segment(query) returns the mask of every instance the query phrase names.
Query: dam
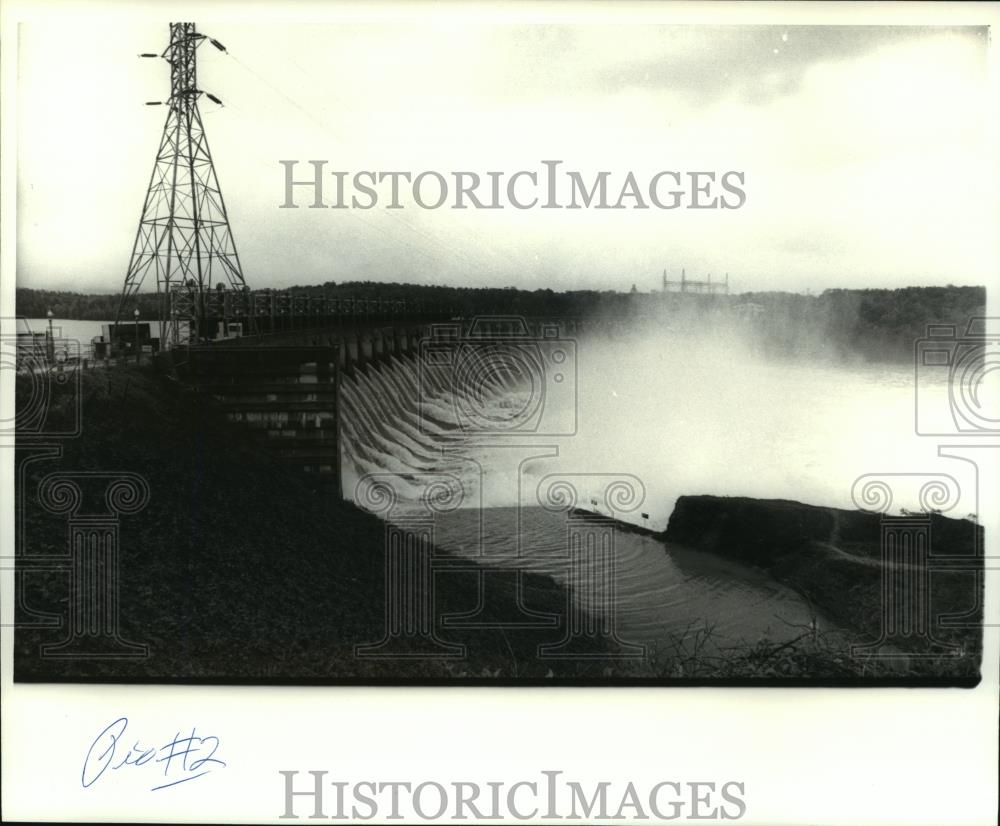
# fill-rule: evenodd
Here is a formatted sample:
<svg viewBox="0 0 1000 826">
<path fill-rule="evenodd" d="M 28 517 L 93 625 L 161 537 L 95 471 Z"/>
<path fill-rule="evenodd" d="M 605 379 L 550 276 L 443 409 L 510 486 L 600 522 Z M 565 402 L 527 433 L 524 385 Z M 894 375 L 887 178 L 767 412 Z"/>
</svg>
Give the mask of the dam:
<svg viewBox="0 0 1000 826">
<path fill-rule="evenodd" d="M 678 496 L 707 489 L 730 495 L 757 493 L 842 507 L 850 504 L 852 473 L 841 465 L 842 457 L 797 423 L 835 422 L 843 437 L 888 439 L 891 427 L 870 435 L 873 419 L 854 401 L 860 396 L 884 411 L 905 402 L 905 377 L 889 370 L 767 363 L 748 353 L 723 359 L 712 342 L 659 336 L 674 349 L 652 348 L 649 333 L 630 337 L 619 328 L 576 320 L 497 318 L 282 332 L 264 342 L 253 337 L 171 349 L 169 367 L 182 382 L 214 397 L 227 418 L 326 493 L 353 503 L 385 520 L 387 537 L 418 529 L 428 548 L 424 576 L 434 576 L 432 546 L 467 561 L 487 590 L 492 579 L 505 575 L 542 574 L 564 586 L 584 628 L 590 616 L 604 618 L 587 633 L 628 659 L 696 645 L 703 657 L 724 659 L 727 650 L 819 632 L 848 646 L 858 633 L 844 626 L 844 614 L 810 600 L 797 582 L 780 581 L 753 560 L 668 539 L 664 530 Z M 758 430 L 720 444 L 722 418 L 731 403 L 751 412 L 776 392 L 784 392 L 790 408 L 760 415 Z M 641 387 L 616 375 L 618 360 L 640 356 L 664 372 Z M 809 387 L 832 379 L 852 384 L 847 407 L 809 396 Z M 543 627 L 555 620 L 514 602 L 512 626 Z M 443 619 L 444 628 L 476 627 L 475 611 Z M 777 448 L 798 454 L 801 465 L 773 467 Z"/>
<path fill-rule="evenodd" d="M 338 674 L 417 656 L 465 662 L 461 639 L 484 634 L 518 674 L 602 663 L 617 677 L 675 679 L 851 677 L 875 666 L 901 679 L 970 680 L 978 671 L 982 556 L 974 520 L 954 517 L 980 509 L 967 478 L 931 500 L 949 516 L 929 518 L 923 492 L 898 485 L 878 516 L 859 512 L 880 502 L 867 478 L 898 455 L 915 455 L 914 436 L 898 425 L 912 416 L 912 376 L 905 366 L 780 357 L 761 352 L 731 324 L 684 326 L 631 319 L 454 315 L 444 309 L 425 318 L 345 317 L 174 346 L 137 365 L 128 359 L 103 368 L 55 365 L 64 395 L 84 376 L 86 405 L 107 396 L 110 407 L 82 432 L 82 444 L 105 439 L 103 417 L 125 415 L 132 383 L 169 396 L 159 406 L 179 408 L 202 433 L 173 444 L 182 483 L 202 490 L 207 469 L 202 455 L 217 441 L 216 464 L 225 477 L 209 520 L 236 528 L 245 518 L 229 511 L 246 497 L 242 474 L 259 463 L 255 569 L 269 553 L 280 570 L 304 556 L 327 572 L 316 585 L 358 581 L 358 570 L 368 567 L 368 584 L 343 604 L 387 614 L 339 640 Z M 186 512 L 199 543 L 203 492 L 189 502 L 164 493 L 156 467 L 148 478 L 153 500 L 166 494 L 173 524 Z M 286 533 L 327 524 L 333 534 L 324 548 L 287 547 Z M 134 426 L 144 428 L 136 446 L 160 439 L 160 412 L 144 408 Z M 362 516 L 372 519 L 363 542 L 349 527 Z M 169 531 L 146 542 L 181 541 Z M 207 565 L 218 549 L 204 546 Z M 210 569 L 205 584 L 219 587 Z"/>
</svg>

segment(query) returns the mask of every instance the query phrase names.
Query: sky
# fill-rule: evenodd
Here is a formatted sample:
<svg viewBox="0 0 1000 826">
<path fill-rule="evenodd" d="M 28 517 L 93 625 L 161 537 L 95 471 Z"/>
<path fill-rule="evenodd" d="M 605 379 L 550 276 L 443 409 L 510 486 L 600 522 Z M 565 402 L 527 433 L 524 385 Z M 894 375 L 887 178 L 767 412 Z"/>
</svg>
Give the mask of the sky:
<svg viewBox="0 0 1000 826">
<path fill-rule="evenodd" d="M 202 97 L 201 110 L 246 280 L 253 288 L 360 280 L 563 289 L 657 289 L 664 268 L 671 277 L 729 276 L 733 290 L 821 291 L 826 288 L 988 283 L 995 278 L 996 181 L 988 136 L 987 32 L 982 28 L 488 24 L 462 21 L 329 25 L 217 23 L 198 27 L 227 46 L 228 55 L 205 45 L 199 50 L 199 87 L 223 99 L 223 108 Z M 112 293 L 121 289 L 166 109 L 143 103 L 168 96 L 169 66 L 137 55 L 164 49 L 168 25 L 119 25 L 107 17 L 91 26 L 22 22 L 18 40 L 18 286 Z M 733 210 L 424 210 L 409 202 L 402 210 L 284 209 L 284 160 L 297 160 L 304 175 L 311 159 L 327 160 L 327 170 L 477 171 L 543 170 L 540 161 L 556 159 L 587 178 L 608 170 L 614 193 L 631 170 L 641 183 L 659 171 L 741 171 L 747 203 Z"/>
</svg>

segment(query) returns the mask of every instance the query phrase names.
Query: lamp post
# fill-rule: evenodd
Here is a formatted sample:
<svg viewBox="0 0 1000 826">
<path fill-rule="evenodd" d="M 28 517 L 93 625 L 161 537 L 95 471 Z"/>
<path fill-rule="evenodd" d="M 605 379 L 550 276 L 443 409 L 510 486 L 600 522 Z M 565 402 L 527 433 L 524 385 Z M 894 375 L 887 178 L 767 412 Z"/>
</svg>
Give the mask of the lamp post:
<svg viewBox="0 0 1000 826">
<path fill-rule="evenodd" d="M 138 325 L 140 314 L 138 307 L 136 307 L 133 312 L 134 322 L 135 326 L 134 345 L 136 349 L 136 365 L 140 363 L 139 329 Z"/>
<path fill-rule="evenodd" d="M 50 364 L 54 363 L 55 357 L 54 345 L 53 322 L 54 314 L 51 308 L 49 308 L 46 313 L 48 324 L 46 347 L 47 359 Z"/>
</svg>

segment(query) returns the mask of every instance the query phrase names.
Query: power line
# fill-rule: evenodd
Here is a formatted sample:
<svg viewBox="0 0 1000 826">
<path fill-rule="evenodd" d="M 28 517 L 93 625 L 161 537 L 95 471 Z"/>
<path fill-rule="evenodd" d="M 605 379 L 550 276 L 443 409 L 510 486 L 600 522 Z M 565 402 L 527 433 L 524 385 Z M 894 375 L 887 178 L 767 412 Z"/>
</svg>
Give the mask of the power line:
<svg viewBox="0 0 1000 826">
<path fill-rule="evenodd" d="M 203 307 L 203 296 L 216 283 L 226 281 L 236 290 L 246 286 L 198 105 L 199 98 L 206 93 L 197 86 L 196 49 L 207 40 L 223 51 L 221 44 L 196 31 L 194 22 L 171 23 L 169 44 L 161 55 L 171 66 L 171 90 L 167 103 L 169 107 L 152 171 L 115 320 L 116 337 L 121 338 L 120 327 L 127 308 L 151 270 L 155 273 L 162 329 L 167 324 L 166 339 L 176 345 L 182 333 L 172 322 L 168 307 L 174 289 L 186 285 L 198 307 Z M 213 95 L 208 96 L 221 105 L 221 101 Z"/>
</svg>

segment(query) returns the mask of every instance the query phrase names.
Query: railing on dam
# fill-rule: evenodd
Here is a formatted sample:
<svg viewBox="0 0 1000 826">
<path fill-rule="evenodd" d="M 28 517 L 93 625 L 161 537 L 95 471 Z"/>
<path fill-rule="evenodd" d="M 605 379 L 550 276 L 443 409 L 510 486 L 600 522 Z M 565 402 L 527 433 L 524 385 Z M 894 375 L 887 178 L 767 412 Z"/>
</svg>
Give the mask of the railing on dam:
<svg viewBox="0 0 1000 826">
<path fill-rule="evenodd" d="M 315 294 L 269 290 L 240 290 L 218 289 L 202 293 L 193 287 L 177 285 L 167 295 L 162 349 L 189 344 L 247 336 L 266 336 L 311 329 L 390 323 L 403 320 L 417 321 L 448 317 L 454 313 L 450 308 L 402 299 L 390 300 L 375 298 L 346 298 Z"/>
<path fill-rule="evenodd" d="M 401 324 L 394 325 L 353 323 L 334 326 L 272 332 L 177 346 L 157 357 L 157 366 L 170 371 L 183 370 L 188 364 L 217 365 L 213 370 L 227 370 L 226 365 L 238 364 L 253 365 L 256 360 L 271 352 L 290 354 L 300 350 L 324 348 L 330 351 L 338 369 L 348 372 L 368 364 L 387 360 L 392 357 L 415 353 L 433 325 Z"/>
<path fill-rule="evenodd" d="M 160 349 L 241 337 L 288 337 L 309 330 L 369 328 L 381 325 L 419 324 L 451 320 L 467 327 L 479 325 L 481 330 L 491 329 L 492 334 L 517 333 L 529 330 L 531 335 L 541 335 L 541 328 L 555 323 L 572 335 L 585 325 L 582 317 L 541 318 L 492 312 L 472 312 L 438 303 L 400 299 L 334 297 L 328 295 L 270 290 L 237 290 L 219 289 L 201 293 L 192 287 L 175 286 L 167 297 L 166 319 Z M 612 319 L 586 319 L 586 327 L 608 326 Z M 617 319 L 614 324 L 628 323 L 628 319 Z"/>
<path fill-rule="evenodd" d="M 158 356 L 157 361 L 162 368 L 172 369 L 194 358 L 202 362 L 217 360 L 222 364 L 229 356 L 223 354 L 235 350 L 307 347 L 329 347 L 335 352 L 338 368 L 348 372 L 369 363 L 385 361 L 392 357 L 419 353 L 422 344 L 494 342 L 526 343 L 573 337 L 592 329 L 606 329 L 606 325 L 577 318 L 534 318 L 510 315 L 477 316 L 472 318 L 437 316 L 429 320 L 405 319 L 390 321 L 377 318 L 366 319 L 359 317 L 316 318 L 313 324 L 303 323 L 301 327 L 280 328 L 248 335 L 219 336 L 208 340 L 185 342 Z"/>
</svg>

